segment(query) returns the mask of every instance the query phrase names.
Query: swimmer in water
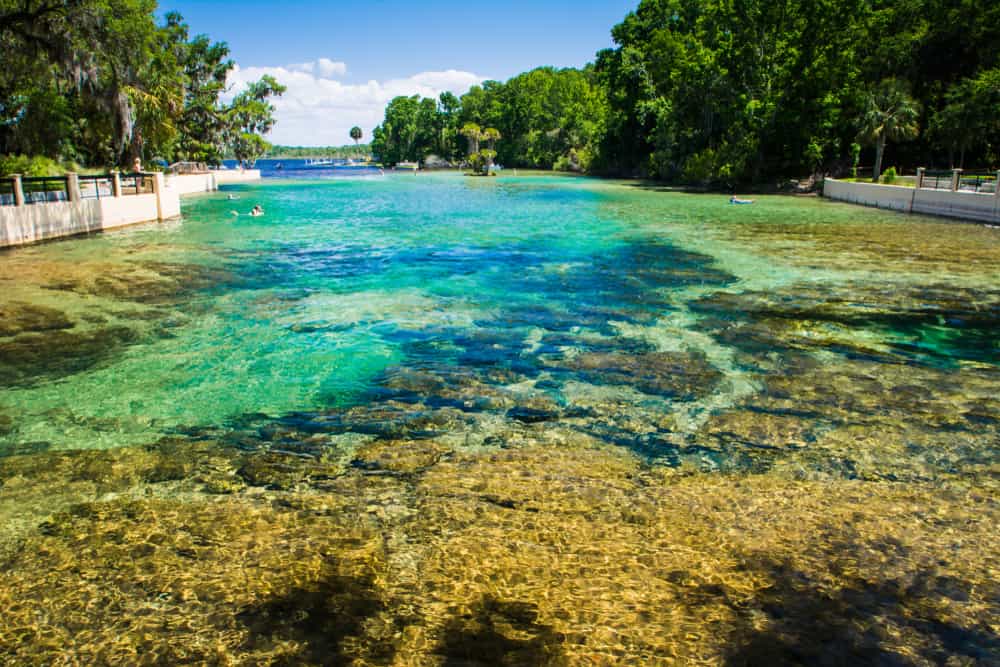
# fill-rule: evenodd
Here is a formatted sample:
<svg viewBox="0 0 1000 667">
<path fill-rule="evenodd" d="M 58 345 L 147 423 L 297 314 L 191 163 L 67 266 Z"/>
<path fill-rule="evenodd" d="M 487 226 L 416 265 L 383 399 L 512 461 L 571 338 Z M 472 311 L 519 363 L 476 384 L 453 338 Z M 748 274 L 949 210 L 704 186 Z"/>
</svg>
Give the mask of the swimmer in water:
<svg viewBox="0 0 1000 667">
<path fill-rule="evenodd" d="M 253 218 L 254 217 L 264 216 L 264 211 L 260 205 L 255 205 L 250 214 Z"/>
</svg>

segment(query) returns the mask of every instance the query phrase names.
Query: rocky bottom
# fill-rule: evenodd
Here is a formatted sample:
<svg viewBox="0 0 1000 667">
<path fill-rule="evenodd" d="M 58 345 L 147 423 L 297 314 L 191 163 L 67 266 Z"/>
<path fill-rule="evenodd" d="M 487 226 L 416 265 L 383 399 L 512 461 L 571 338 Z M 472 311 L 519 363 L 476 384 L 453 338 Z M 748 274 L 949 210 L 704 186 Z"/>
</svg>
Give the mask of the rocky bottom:
<svg viewBox="0 0 1000 667">
<path fill-rule="evenodd" d="M 780 664 L 988 664 L 1000 656 L 996 495 L 965 485 L 929 485 L 841 479 L 805 480 L 776 475 L 702 473 L 655 465 L 627 450 L 575 439 L 541 444 L 526 436 L 517 446 L 462 448 L 432 439 L 360 442 L 347 465 L 275 452 L 246 451 L 214 442 L 165 441 L 153 447 L 16 456 L 0 459 L 0 510 L 5 518 L 0 574 L 0 658 L 6 664 L 507 664 Z"/>
</svg>

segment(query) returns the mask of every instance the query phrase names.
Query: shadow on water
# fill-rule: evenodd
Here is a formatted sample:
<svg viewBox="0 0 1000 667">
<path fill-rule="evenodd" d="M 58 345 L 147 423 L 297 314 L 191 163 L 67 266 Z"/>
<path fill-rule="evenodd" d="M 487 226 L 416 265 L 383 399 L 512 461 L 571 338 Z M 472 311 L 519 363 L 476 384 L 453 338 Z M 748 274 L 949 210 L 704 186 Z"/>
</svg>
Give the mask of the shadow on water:
<svg viewBox="0 0 1000 667">
<path fill-rule="evenodd" d="M 260 605 L 243 610 L 237 617 L 250 630 L 250 637 L 243 648 L 249 651 L 265 648 L 271 644 L 292 640 L 303 646 L 297 655 L 285 657 L 283 664 L 305 664 L 332 665 L 350 664 L 356 657 L 359 648 L 369 662 L 376 664 L 390 664 L 395 654 L 395 646 L 389 641 L 377 641 L 365 633 L 365 625 L 368 620 L 385 611 L 385 604 L 378 595 L 373 581 L 367 578 L 358 578 L 334 574 L 302 587 L 293 589 Z"/>
<path fill-rule="evenodd" d="M 444 660 L 444 664 L 450 667 L 485 665 L 515 666 L 540 665 L 561 665 L 567 663 L 559 647 L 564 638 L 549 626 L 537 622 L 538 612 L 534 604 L 525 602 L 503 601 L 487 596 L 469 612 L 453 617 L 444 629 L 444 636 L 436 651 Z"/>
<path fill-rule="evenodd" d="M 969 660 L 976 664 L 993 664 L 1000 652 L 1000 640 L 983 620 L 976 627 L 964 627 L 943 617 L 948 606 L 968 602 L 974 584 L 947 576 L 939 576 L 931 569 L 923 569 L 894 578 L 875 580 L 845 570 L 851 565 L 834 560 L 830 565 L 831 573 L 847 585 L 828 587 L 786 561 L 777 561 L 764 554 L 748 557 L 744 567 L 768 578 L 770 586 L 749 601 L 729 596 L 721 586 L 702 586 L 694 598 L 704 600 L 722 597 L 737 617 L 725 658 L 728 667 L 787 665 L 888 665 L 943 664 L 956 658 Z M 893 540 L 882 540 L 881 549 L 885 556 L 903 558 L 906 547 Z M 885 649 L 889 640 L 898 645 L 902 634 L 912 656 Z M 841 555 L 852 547 L 843 544 L 835 552 Z"/>
</svg>

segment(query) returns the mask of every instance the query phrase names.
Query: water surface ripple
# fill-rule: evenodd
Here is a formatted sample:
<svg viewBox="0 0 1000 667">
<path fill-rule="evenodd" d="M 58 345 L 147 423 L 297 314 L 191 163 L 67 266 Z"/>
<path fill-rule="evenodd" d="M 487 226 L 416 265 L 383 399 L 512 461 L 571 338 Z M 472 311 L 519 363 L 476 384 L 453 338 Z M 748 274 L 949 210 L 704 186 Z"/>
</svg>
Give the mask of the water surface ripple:
<svg viewBox="0 0 1000 667">
<path fill-rule="evenodd" d="M 721 196 L 683 194 L 640 185 L 531 174 L 479 180 L 452 173 L 264 182 L 185 200 L 182 220 L 0 253 L 0 600 L 0 660 L 53 662 L 69 654 L 82 661 L 385 664 L 832 663 L 963 664 L 1000 660 L 996 535 L 1000 393 L 1000 235 L 997 229 L 855 208 L 811 198 L 763 197 L 752 207 L 732 207 Z M 31 611 L 36 599 L 47 604 L 44 620 Z M 240 214 L 262 204 L 262 219 Z"/>
</svg>

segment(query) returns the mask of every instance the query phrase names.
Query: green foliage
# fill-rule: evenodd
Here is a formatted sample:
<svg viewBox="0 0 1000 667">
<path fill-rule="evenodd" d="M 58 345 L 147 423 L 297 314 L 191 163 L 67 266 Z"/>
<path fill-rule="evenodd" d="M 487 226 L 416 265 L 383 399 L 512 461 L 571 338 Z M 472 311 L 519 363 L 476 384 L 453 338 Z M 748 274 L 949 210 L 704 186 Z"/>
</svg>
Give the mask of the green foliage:
<svg viewBox="0 0 1000 667">
<path fill-rule="evenodd" d="M 886 184 L 892 184 L 896 181 L 897 177 L 897 171 L 894 167 L 890 167 L 886 169 L 882 175 L 882 182 Z"/>
<path fill-rule="evenodd" d="M 368 144 L 316 147 L 272 145 L 268 151 L 266 157 L 271 158 L 282 158 L 286 159 L 307 158 L 357 158 L 367 155 L 370 149 Z"/>
<path fill-rule="evenodd" d="M 850 174 L 851 178 L 857 178 L 857 171 L 860 160 L 861 148 L 860 144 L 854 142 L 850 144 L 848 153 L 850 158 L 850 165 L 851 163 Z"/>
<path fill-rule="evenodd" d="M 573 170 L 591 168 L 604 130 L 605 95 L 595 81 L 592 68 L 559 70 L 546 67 L 522 74 L 504 83 L 492 81 L 474 87 L 460 99 L 449 93 L 442 94 L 438 101 L 415 98 L 397 98 L 388 104 L 383 123 L 373 133 L 372 149 L 385 162 L 391 164 L 403 160 L 420 161 L 433 153 L 451 161 L 460 161 L 481 151 L 481 143 L 496 151 L 496 160 L 507 166 L 554 168 L 556 164 Z"/>
<path fill-rule="evenodd" d="M 236 159 L 246 166 L 251 166 L 266 153 L 270 146 L 262 136 L 268 133 L 274 124 L 274 108 L 269 101 L 270 97 L 283 95 L 286 88 L 269 75 L 265 75 L 259 81 L 249 84 L 246 89 L 236 96 L 227 111 L 229 144 Z"/>
<path fill-rule="evenodd" d="M 867 106 L 861 120 L 861 137 L 874 144 L 876 148 L 876 156 L 873 174 L 873 181 L 877 181 L 881 171 L 881 165 L 885 147 L 888 141 L 897 141 L 915 138 L 919 131 L 918 120 L 920 113 L 919 106 L 909 93 L 904 83 L 896 79 L 887 79 L 867 95 Z"/>
<path fill-rule="evenodd" d="M 0 155 L 0 176 L 7 176 L 13 174 L 19 174 L 23 176 L 33 177 L 62 175 L 68 171 L 76 171 L 80 168 L 75 163 L 62 163 L 44 156 L 6 155 Z"/>
<path fill-rule="evenodd" d="M 252 110 L 245 99 L 231 107 L 220 102 L 232 64 L 225 43 L 213 43 L 203 34 L 192 38 L 180 15 L 170 11 L 157 26 L 154 0 L 75 0 L 66 3 L 37 0 L 0 0 L 0 45 L 4 66 L 0 71 L 0 153 L 23 153 L 104 166 L 130 166 L 134 158 L 219 162 L 226 150 L 257 151 L 263 142 L 243 135 L 266 132 L 273 124 L 273 109 L 263 102 Z M 278 94 L 276 86 L 264 85 L 269 94 Z"/>
<path fill-rule="evenodd" d="M 357 126 L 351 128 L 349 133 L 351 138 L 352 138 L 357 146 L 363 136 L 363 132 L 361 128 Z"/>
</svg>

